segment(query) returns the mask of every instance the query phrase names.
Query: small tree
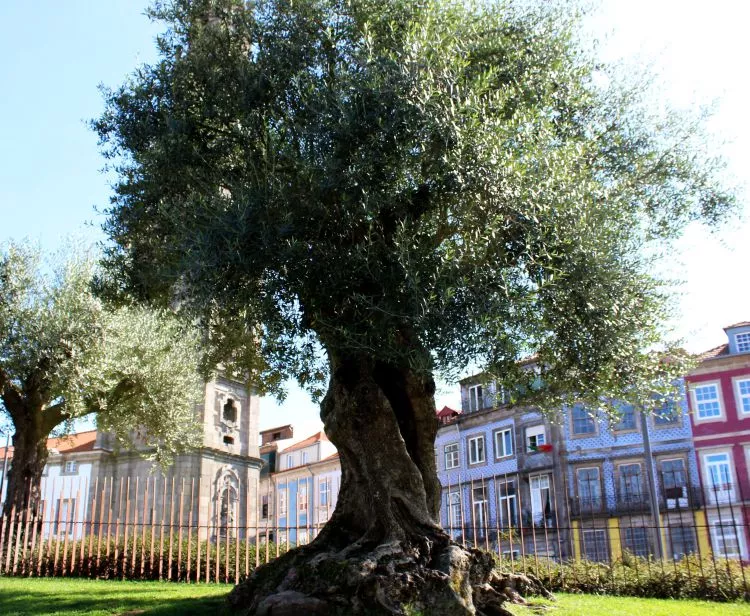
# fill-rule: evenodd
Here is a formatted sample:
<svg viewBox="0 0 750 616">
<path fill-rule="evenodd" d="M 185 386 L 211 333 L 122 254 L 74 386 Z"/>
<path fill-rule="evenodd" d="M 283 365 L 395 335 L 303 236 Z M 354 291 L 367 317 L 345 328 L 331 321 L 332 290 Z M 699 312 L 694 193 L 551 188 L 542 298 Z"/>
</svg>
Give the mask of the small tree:
<svg viewBox="0 0 750 616">
<path fill-rule="evenodd" d="M 648 255 L 692 220 L 716 220 L 733 202 L 713 181 L 714 162 L 699 150 L 694 125 L 674 117 L 654 118 L 639 86 L 623 87 L 578 47 L 574 18 L 559 11 L 431 0 L 294 0 L 175 0 L 157 3 L 152 15 L 167 22 L 168 30 L 159 40 L 160 61 L 140 68 L 124 86 L 107 94 L 108 110 L 94 125 L 120 176 L 106 228 L 115 244 L 108 261 L 117 283 L 113 289 L 151 301 L 181 299 L 182 309 L 203 321 L 217 362 L 238 351 L 256 382 L 273 391 L 290 375 L 321 396 L 321 418 L 342 459 L 342 491 L 333 517 L 313 543 L 260 570 L 234 593 L 236 603 L 264 613 L 292 592 L 298 611 L 392 613 L 408 604 L 427 613 L 503 613 L 503 583 L 493 583 L 489 558 L 454 546 L 438 524 L 441 493 L 434 462 L 435 415 L 433 371 L 454 374 L 475 361 L 527 400 L 551 409 L 573 393 L 595 404 L 605 397 L 638 399 L 679 372 L 678 362 L 658 362 L 666 307 L 664 291 Z M 524 372 L 517 359 L 536 353 L 541 374 Z"/>
<path fill-rule="evenodd" d="M 57 264 L 44 264 L 39 251 L 26 245 L 12 244 L 0 252 L 0 411 L 7 415 L 14 430 L 12 465 L 8 476 L 5 512 L 37 506 L 42 472 L 47 459 L 46 441 L 51 432 L 63 433 L 71 429 L 73 420 L 95 413 L 98 429 L 113 432 L 123 444 L 130 444 L 134 437 L 151 445 L 149 455 L 164 460 L 197 442 L 193 407 L 200 398 L 200 380 L 198 372 L 198 339 L 194 330 L 166 311 L 131 306 L 109 309 L 91 292 L 96 262 L 82 251 L 61 257 Z"/>
</svg>

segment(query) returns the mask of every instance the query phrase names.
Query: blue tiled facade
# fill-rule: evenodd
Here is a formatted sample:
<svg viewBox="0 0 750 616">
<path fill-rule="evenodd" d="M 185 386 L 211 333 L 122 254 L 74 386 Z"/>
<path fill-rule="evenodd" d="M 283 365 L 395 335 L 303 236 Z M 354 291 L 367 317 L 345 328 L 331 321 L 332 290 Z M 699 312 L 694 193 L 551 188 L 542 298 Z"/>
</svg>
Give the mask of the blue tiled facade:
<svg viewBox="0 0 750 616">
<path fill-rule="evenodd" d="M 588 414 L 580 408 L 565 408 L 555 417 L 546 417 L 537 412 L 495 405 L 498 399 L 491 383 L 477 388 L 479 376 L 461 382 L 462 414 L 440 427 L 435 446 L 438 473 L 443 489 L 441 523 L 455 535 L 478 544 L 483 542 L 505 552 L 522 550 L 562 557 L 581 554 L 593 558 L 616 555 L 626 549 L 645 555 L 657 549 L 689 552 L 697 541 L 681 528 L 700 504 L 699 482 L 687 406 L 684 398 L 657 416 L 625 412 L 621 424 L 615 425 L 600 412 Z M 655 528 L 680 525 L 680 546 L 672 542 L 670 533 Z M 645 419 L 652 463 L 646 461 L 642 423 Z M 658 512 L 654 506 L 648 477 L 652 471 L 657 476 L 654 483 Z M 613 532 L 613 520 L 630 527 L 622 536 Z"/>
</svg>

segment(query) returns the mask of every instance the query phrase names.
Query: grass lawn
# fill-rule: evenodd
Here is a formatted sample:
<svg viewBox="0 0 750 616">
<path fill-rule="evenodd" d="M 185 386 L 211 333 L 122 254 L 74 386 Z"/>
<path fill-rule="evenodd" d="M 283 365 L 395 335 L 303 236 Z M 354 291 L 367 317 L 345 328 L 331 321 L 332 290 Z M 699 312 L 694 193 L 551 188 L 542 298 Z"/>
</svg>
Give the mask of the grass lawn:
<svg viewBox="0 0 750 616">
<path fill-rule="evenodd" d="M 226 585 L 217 585 L 147 582 L 95 581 L 71 579 L 34 579 L 0 578 L 0 616 L 50 616 L 54 615 L 79 616 L 153 616 L 210 615 L 229 616 L 223 600 L 231 587 Z M 584 595 L 558 594 L 556 602 L 536 601 L 533 607 L 512 607 L 516 616 L 538 616 L 542 614 L 552 616 L 703 616 L 714 615 L 731 616 L 750 615 L 750 604 L 733 603 L 725 604 L 685 600 L 677 601 Z"/>
<path fill-rule="evenodd" d="M 232 585 L 214 584 L 192 584 L 157 582 L 133 582 L 46 578 L 40 579 L 0 578 L 0 616 L 50 616 L 54 615 L 79 616 L 165 616 L 230 614 L 225 608 L 224 599 Z"/>
<path fill-rule="evenodd" d="M 542 614 L 553 616 L 704 616 L 721 614 L 723 616 L 750 616 L 750 603 L 721 603 L 693 600 L 642 599 L 640 598 L 566 594 L 557 593 L 555 602 L 533 601 L 533 607 L 524 607 L 514 606 L 511 610 L 518 616 L 538 616 Z"/>
</svg>

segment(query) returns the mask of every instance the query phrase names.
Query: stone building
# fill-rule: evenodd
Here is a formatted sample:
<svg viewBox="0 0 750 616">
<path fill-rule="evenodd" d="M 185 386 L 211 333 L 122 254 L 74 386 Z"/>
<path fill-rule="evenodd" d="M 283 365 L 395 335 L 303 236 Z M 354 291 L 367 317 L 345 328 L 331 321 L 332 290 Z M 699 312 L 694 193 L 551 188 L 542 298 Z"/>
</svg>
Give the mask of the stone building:
<svg viewBox="0 0 750 616">
<path fill-rule="evenodd" d="M 234 536 L 254 536 L 258 521 L 257 514 L 261 461 L 258 443 L 259 398 L 252 390 L 237 382 L 218 377 L 206 384 L 204 402 L 196 406 L 197 419 L 202 428 L 203 442 L 197 450 L 177 456 L 170 468 L 163 469 L 147 459 L 147 448 L 124 451 L 115 447 L 111 435 L 96 430 L 48 440 L 49 458 L 43 475 L 41 512 L 50 522 L 44 530 L 57 532 L 66 524 L 72 537 L 82 533 L 86 524 L 88 528 L 116 524 L 115 520 L 134 526 L 156 524 L 197 528 L 201 538 L 215 538 L 218 534 Z M 5 474 L 12 463 L 12 447 L 7 453 L 0 448 L 0 484 L 5 491 Z"/>
</svg>

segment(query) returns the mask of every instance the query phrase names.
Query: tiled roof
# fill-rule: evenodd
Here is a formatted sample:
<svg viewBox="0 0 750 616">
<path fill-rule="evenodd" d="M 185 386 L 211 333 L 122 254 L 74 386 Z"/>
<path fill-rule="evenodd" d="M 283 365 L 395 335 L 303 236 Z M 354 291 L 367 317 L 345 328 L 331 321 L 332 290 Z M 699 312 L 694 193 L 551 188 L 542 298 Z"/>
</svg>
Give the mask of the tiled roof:
<svg viewBox="0 0 750 616">
<path fill-rule="evenodd" d="M 701 361 L 712 359 L 728 354 L 728 344 L 725 343 L 702 353 L 698 354 L 697 359 Z"/>
<path fill-rule="evenodd" d="M 735 328 L 740 327 L 750 326 L 750 321 L 742 321 L 744 322 L 740 322 L 724 327 L 725 332 L 726 330 Z"/>
<path fill-rule="evenodd" d="M 441 410 L 436 413 L 438 417 L 442 418 L 445 417 L 451 417 L 460 414 L 461 412 L 453 409 L 445 405 Z"/>
<path fill-rule="evenodd" d="M 259 431 L 260 434 L 270 433 L 273 432 L 282 431 L 289 428 L 293 428 L 291 424 L 287 424 L 285 425 L 279 426 L 262 430 Z"/>
<path fill-rule="evenodd" d="M 52 437 L 47 439 L 47 450 L 55 450 L 60 453 L 74 453 L 93 450 L 96 440 L 97 430 L 92 430 L 59 437 Z M 0 447 L 0 459 L 5 458 L 5 447 Z M 13 446 L 8 447 L 8 456 L 12 458 L 13 452 Z"/>
<path fill-rule="evenodd" d="M 323 441 L 328 441 L 328 438 L 323 431 L 319 431 L 313 435 L 283 450 L 286 454 L 286 452 L 295 451 L 304 448 L 318 442 Z"/>
</svg>

